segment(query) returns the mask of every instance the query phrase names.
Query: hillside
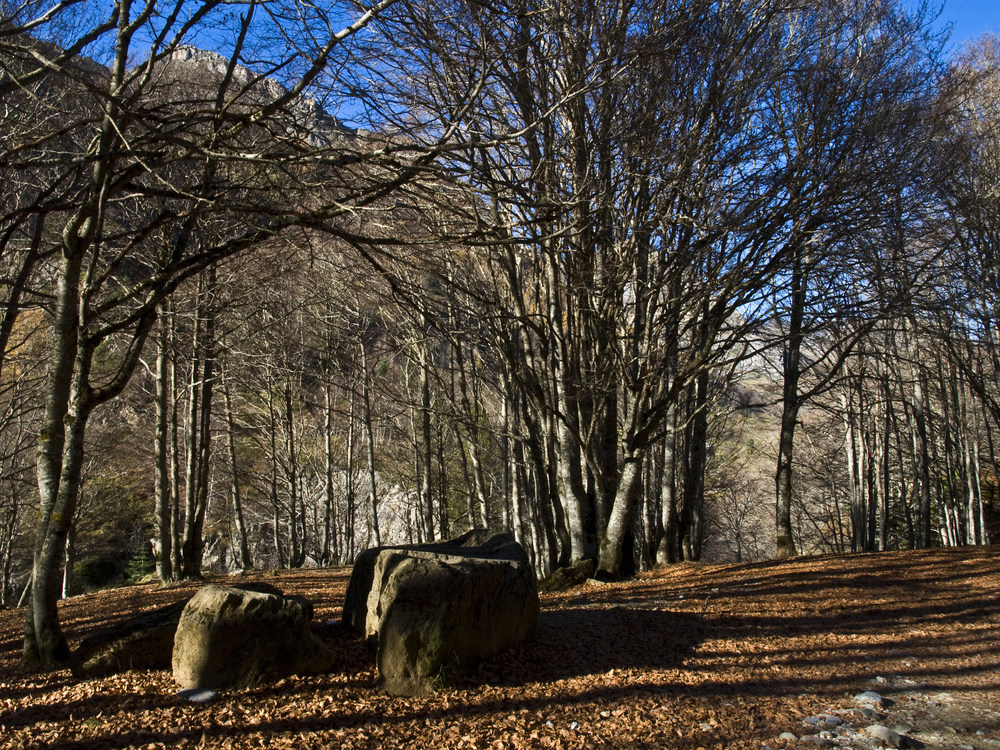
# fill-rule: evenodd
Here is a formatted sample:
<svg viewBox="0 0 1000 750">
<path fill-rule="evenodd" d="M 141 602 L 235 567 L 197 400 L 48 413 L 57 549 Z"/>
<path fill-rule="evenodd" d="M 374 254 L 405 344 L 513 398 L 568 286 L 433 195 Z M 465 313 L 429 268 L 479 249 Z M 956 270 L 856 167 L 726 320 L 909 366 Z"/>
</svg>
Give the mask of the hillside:
<svg viewBox="0 0 1000 750">
<path fill-rule="evenodd" d="M 201 747 L 486 748 L 554 747 L 773 748 L 804 746 L 876 747 L 878 743 L 859 731 L 876 722 L 904 730 L 910 748 L 1000 748 L 1000 557 L 994 547 L 859 556 L 803 558 L 781 563 L 730 565 L 688 564 L 659 569 L 622 583 L 588 586 L 544 598 L 540 631 L 534 643 L 482 668 L 463 688 L 424 699 L 391 698 L 373 690 L 374 668 L 363 647 L 347 638 L 336 625 L 348 570 L 310 570 L 260 575 L 286 592 L 307 595 L 316 605 L 317 629 L 344 653 L 343 669 L 328 675 L 226 694 L 209 707 L 179 703 L 169 672 L 133 673 L 78 683 L 65 671 L 23 677 L 16 674 L 23 611 L 0 611 L 0 744 L 5 748 Z M 162 590 L 150 584 L 73 598 L 62 604 L 61 617 L 71 644 L 112 621 L 189 595 L 193 586 Z M 803 721 L 830 713 L 845 722 L 822 738 Z M 870 689 L 887 699 L 883 708 L 861 708 L 853 697 Z M 778 738 L 784 732 L 816 737 L 801 743 Z"/>
</svg>

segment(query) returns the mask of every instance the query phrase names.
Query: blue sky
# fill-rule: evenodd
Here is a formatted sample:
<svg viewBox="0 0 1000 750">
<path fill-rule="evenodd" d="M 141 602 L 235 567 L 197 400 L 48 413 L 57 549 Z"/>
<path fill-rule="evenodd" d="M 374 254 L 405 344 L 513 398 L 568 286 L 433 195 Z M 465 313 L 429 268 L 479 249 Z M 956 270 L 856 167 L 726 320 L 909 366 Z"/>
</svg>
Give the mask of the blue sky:
<svg viewBox="0 0 1000 750">
<path fill-rule="evenodd" d="M 953 27 L 950 46 L 954 49 L 961 47 L 968 39 L 976 37 L 985 32 L 990 31 L 1000 35 L 1000 0 L 944 0 L 944 6 L 938 21 L 940 25 L 951 23 Z M 936 7 L 941 4 L 941 0 L 931 0 L 930 7 Z M 906 0 L 911 5 L 916 5 L 919 0 Z"/>
</svg>

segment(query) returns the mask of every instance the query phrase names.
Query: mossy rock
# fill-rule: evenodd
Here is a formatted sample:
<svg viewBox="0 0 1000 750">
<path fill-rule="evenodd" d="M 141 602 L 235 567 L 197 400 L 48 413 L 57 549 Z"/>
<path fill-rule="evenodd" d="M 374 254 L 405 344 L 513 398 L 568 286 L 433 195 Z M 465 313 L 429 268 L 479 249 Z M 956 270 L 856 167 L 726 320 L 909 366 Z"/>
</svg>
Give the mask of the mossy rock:
<svg viewBox="0 0 1000 750">
<path fill-rule="evenodd" d="M 538 589 L 540 593 L 564 591 L 584 583 L 594 575 L 596 565 L 593 559 L 584 559 L 556 570 L 539 582 Z"/>
</svg>

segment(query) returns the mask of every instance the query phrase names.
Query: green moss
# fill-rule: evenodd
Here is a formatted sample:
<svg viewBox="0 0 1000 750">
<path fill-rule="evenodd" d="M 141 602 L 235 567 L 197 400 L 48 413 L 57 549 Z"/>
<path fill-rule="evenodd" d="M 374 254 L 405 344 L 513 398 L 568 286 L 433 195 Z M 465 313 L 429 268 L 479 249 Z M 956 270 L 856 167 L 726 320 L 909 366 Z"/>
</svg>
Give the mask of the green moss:
<svg viewBox="0 0 1000 750">
<path fill-rule="evenodd" d="M 464 676 L 464 670 L 456 660 L 442 664 L 437 673 L 431 681 L 431 685 L 434 690 L 448 689 L 457 686 Z"/>
<path fill-rule="evenodd" d="M 440 633 L 436 633 L 425 641 L 420 644 L 416 661 L 417 674 L 421 677 L 428 677 L 436 674 L 443 660 L 443 655 L 444 643 Z"/>
</svg>

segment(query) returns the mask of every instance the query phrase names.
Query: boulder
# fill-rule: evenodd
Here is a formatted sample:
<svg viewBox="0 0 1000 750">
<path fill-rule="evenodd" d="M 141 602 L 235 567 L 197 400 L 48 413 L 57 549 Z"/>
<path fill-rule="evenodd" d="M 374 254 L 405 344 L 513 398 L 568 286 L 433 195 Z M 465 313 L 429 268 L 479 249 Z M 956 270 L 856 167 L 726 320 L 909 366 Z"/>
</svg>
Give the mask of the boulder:
<svg viewBox="0 0 1000 750">
<path fill-rule="evenodd" d="M 74 654 L 72 669 L 74 675 L 80 678 L 89 678 L 133 669 L 142 670 L 170 669 L 175 635 L 179 620 L 188 600 L 182 601 L 130 618 L 109 629 L 84 639 Z M 242 584 L 236 588 L 280 595 L 279 589 L 266 583 Z"/>
<path fill-rule="evenodd" d="M 539 592 L 555 592 L 564 591 L 584 583 L 594 575 L 596 565 L 593 559 L 584 559 L 557 569 L 542 580 L 538 585 Z"/>
<path fill-rule="evenodd" d="M 355 567 L 345 607 L 345 623 L 377 645 L 376 657 L 382 688 L 395 695 L 419 695 L 454 683 L 466 669 L 521 643 L 533 636 L 537 627 L 539 607 L 535 576 L 523 550 L 510 534 L 489 535 L 477 530 L 458 538 L 433 544 L 378 549 L 360 559 L 361 568 Z M 369 584 L 367 603 L 363 614 L 358 603 L 364 582 Z"/>
<path fill-rule="evenodd" d="M 172 653 L 173 677 L 181 688 L 241 688 L 254 686 L 293 674 L 314 674 L 329 670 L 336 661 L 333 652 L 312 633 L 309 623 L 312 616 L 312 604 L 300 597 L 284 597 L 278 594 L 212 585 L 201 589 L 185 606 L 177 626 Z"/>
<path fill-rule="evenodd" d="M 471 550 L 478 550 L 480 555 L 501 555 L 505 552 L 496 545 L 515 544 L 519 549 L 510 553 L 523 556 L 523 552 L 510 535 L 494 535 L 484 529 L 473 529 L 458 537 L 420 544 L 377 547 L 362 551 L 356 558 L 345 595 L 342 617 L 343 624 L 358 635 L 364 637 L 372 635 L 366 625 L 368 618 L 368 599 L 372 590 L 375 568 L 379 555 L 386 551 L 394 550 L 440 554 L 464 555 Z"/>
</svg>

